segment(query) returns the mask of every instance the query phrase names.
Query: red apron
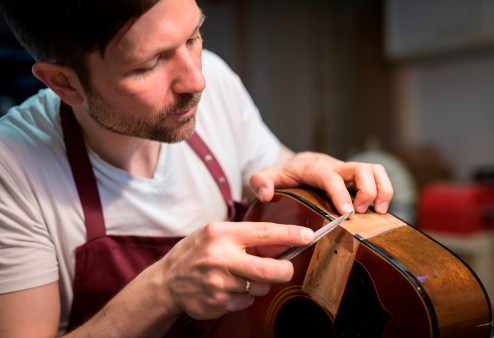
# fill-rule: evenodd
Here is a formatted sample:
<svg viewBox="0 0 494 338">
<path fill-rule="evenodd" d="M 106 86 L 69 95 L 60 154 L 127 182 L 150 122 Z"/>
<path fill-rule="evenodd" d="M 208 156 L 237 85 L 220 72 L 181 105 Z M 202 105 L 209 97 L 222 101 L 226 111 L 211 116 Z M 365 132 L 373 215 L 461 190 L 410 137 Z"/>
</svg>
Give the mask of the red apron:
<svg viewBox="0 0 494 338">
<path fill-rule="evenodd" d="M 104 221 L 103 212 L 96 181 L 79 125 L 70 107 L 62 102 L 60 110 L 65 144 L 69 161 L 84 214 L 87 233 L 87 242 L 76 248 L 76 257 L 75 276 L 73 288 L 73 301 L 68 328 L 69 331 L 82 324 L 96 313 L 131 280 L 144 269 L 162 257 L 179 241 L 182 237 L 152 237 L 107 235 Z M 233 202 L 229 184 L 219 164 L 214 156 L 198 135 L 194 134 L 187 142 L 203 161 L 218 185 L 228 207 L 228 220 L 239 220 L 245 203 Z M 204 326 L 193 320 L 179 320 L 171 331 L 175 330 L 179 325 L 182 336 L 199 336 Z"/>
</svg>

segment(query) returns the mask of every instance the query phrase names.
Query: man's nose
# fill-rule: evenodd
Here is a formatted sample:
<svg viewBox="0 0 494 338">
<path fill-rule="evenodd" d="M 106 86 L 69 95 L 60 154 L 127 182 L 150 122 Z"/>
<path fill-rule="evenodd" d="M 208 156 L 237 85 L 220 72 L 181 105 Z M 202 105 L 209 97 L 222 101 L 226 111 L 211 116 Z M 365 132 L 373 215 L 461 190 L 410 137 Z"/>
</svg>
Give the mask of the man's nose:
<svg viewBox="0 0 494 338">
<path fill-rule="evenodd" d="M 205 79 L 202 70 L 202 53 L 200 52 L 190 50 L 186 47 L 177 50 L 174 60 L 174 80 L 172 84 L 173 90 L 176 93 L 193 93 L 202 92 L 206 85 Z"/>
</svg>

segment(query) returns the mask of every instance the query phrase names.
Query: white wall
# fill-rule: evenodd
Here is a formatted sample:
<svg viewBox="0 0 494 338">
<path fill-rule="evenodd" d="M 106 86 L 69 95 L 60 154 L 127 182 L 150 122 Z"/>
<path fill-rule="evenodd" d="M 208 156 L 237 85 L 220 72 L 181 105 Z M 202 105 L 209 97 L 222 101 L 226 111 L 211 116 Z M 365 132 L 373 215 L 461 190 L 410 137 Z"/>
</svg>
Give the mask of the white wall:
<svg viewBox="0 0 494 338">
<path fill-rule="evenodd" d="M 445 55 L 431 59 L 412 62 L 402 66 L 399 84 L 402 93 L 400 106 L 401 126 L 405 143 L 415 147 L 428 147 L 436 149 L 451 168 L 456 180 L 469 180 L 474 172 L 481 167 L 494 166 L 494 51 L 478 51 L 457 55 Z"/>
<path fill-rule="evenodd" d="M 478 168 L 494 165 L 494 0 L 442 0 L 432 1 L 386 0 L 386 51 L 389 58 L 400 63 L 397 73 L 398 113 L 401 118 L 400 125 L 402 140 L 407 146 L 418 147 L 428 147 L 436 149 L 450 167 L 455 178 L 459 180 L 468 180 Z"/>
</svg>

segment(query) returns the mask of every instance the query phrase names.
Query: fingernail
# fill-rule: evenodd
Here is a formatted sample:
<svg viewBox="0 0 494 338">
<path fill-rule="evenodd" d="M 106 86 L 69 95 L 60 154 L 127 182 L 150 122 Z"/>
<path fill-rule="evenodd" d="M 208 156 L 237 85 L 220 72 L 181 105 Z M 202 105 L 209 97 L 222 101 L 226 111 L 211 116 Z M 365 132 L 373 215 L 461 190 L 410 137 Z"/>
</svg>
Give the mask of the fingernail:
<svg viewBox="0 0 494 338">
<path fill-rule="evenodd" d="M 314 232 L 310 229 L 306 228 L 301 230 L 301 236 L 304 241 L 308 243 L 309 243 L 313 240 L 314 236 Z"/>
<path fill-rule="evenodd" d="M 354 212 L 354 211 L 353 207 L 351 203 L 344 203 L 342 207 L 342 208 L 344 212 L 344 213 L 353 212 Z"/>
<path fill-rule="evenodd" d="M 382 202 L 378 205 L 378 209 L 377 211 L 384 213 L 388 210 L 389 204 L 388 202 Z"/>
<path fill-rule="evenodd" d="M 268 189 L 264 187 L 259 188 L 257 194 L 259 199 L 262 200 L 263 200 L 265 195 L 268 193 Z"/>
</svg>

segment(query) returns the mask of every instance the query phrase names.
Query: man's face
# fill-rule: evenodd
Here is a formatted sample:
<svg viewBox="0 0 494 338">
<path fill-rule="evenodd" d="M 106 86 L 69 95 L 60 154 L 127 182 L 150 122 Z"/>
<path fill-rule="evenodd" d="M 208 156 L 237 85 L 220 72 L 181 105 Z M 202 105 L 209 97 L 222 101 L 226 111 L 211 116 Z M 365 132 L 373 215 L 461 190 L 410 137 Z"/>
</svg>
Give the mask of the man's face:
<svg viewBox="0 0 494 338">
<path fill-rule="evenodd" d="M 178 142 L 187 138 L 194 132 L 196 108 L 205 85 L 201 63 L 202 41 L 199 29 L 203 21 L 203 15 L 194 0 L 160 0 L 157 4 L 141 17 L 125 34 L 109 44 L 103 60 L 97 52 L 90 54 L 88 62 L 93 87 L 91 93 L 87 93 L 87 110 L 96 121 L 105 128 L 122 134 L 164 142 Z"/>
</svg>

